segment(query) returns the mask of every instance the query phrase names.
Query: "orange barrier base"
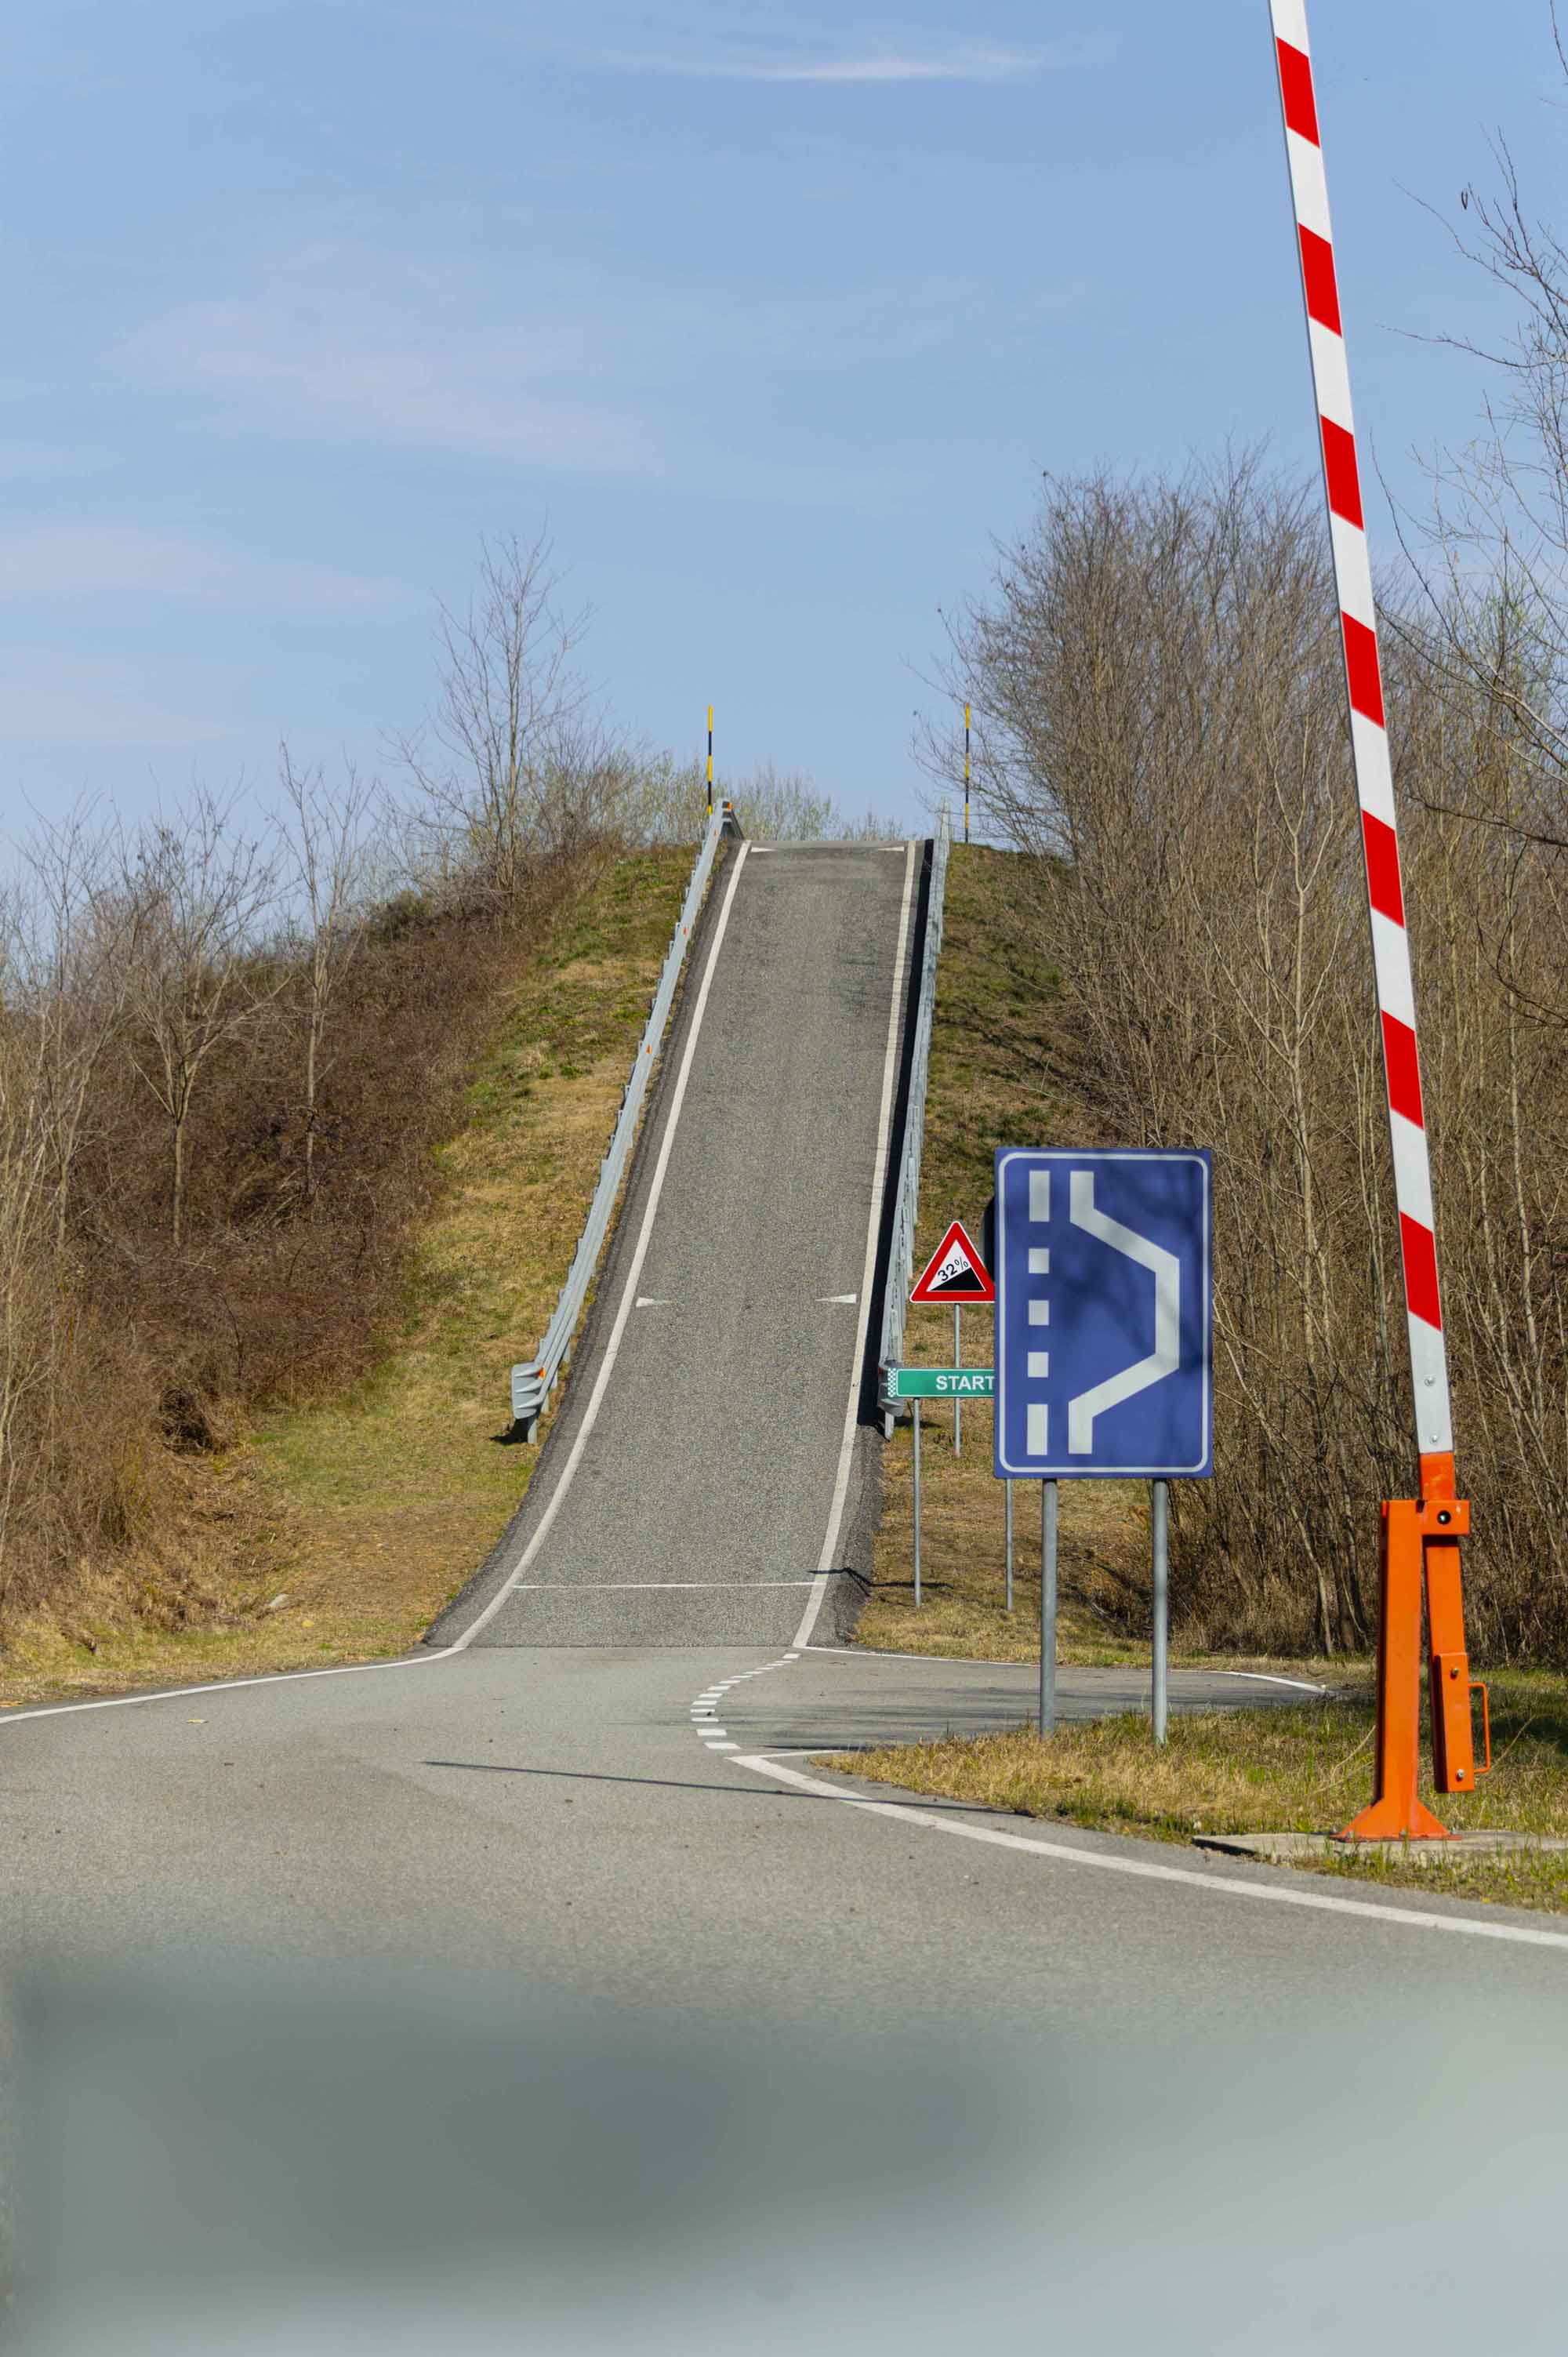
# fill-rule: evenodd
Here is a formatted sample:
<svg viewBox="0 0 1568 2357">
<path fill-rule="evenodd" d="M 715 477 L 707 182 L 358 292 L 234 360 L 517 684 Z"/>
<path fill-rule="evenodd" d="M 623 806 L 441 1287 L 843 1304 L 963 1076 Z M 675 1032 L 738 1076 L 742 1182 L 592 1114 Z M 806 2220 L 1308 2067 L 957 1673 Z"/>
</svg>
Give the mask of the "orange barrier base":
<svg viewBox="0 0 1568 2357">
<path fill-rule="evenodd" d="M 1471 1792 L 1476 1777 L 1467 1659 L 1465 1655 L 1459 1540 L 1469 1534 L 1469 1504 L 1454 1497 L 1453 1458 L 1434 1456 L 1422 1459 L 1423 1499 L 1388 1501 L 1381 1503 L 1376 1791 L 1374 1800 L 1342 1830 L 1341 1839 L 1448 1838 L 1448 1831 L 1418 1798 L 1423 1600 L 1428 1629 L 1428 1673 L 1432 1708 L 1434 1781 L 1439 1792 Z"/>
</svg>

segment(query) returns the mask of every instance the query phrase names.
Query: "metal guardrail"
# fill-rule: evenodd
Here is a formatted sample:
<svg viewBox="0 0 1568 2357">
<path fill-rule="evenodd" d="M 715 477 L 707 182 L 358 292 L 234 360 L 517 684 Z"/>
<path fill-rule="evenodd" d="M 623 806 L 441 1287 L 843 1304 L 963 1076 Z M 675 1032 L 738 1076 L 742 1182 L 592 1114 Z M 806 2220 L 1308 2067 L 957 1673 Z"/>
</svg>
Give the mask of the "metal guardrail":
<svg viewBox="0 0 1568 2357">
<path fill-rule="evenodd" d="M 512 1367 L 510 1382 L 513 1417 L 530 1441 L 535 1437 L 539 1420 L 572 1343 L 629 1161 L 639 1122 L 677 986 L 722 837 L 741 832 L 728 802 L 714 815 L 703 840 L 665 961 L 584 1226 L 558 1302 L 534 1360 Z"/>
<path fill-rule="evenodd" d="M 879 1395 L 885 1437 L 890 1437 L 896 1418 L 908 1412 L 908 1403 L 895 1399 L 888 1390 L 888 1369 L 901 1365 L 908 1294 L 912 1276 L 938 964 L 942 939 L 946 877 L 951 840 L 950 816 L 945 806 L 940 810 L 933 845 L 918 997 L 916 1011 L 908 1100 L 885 1292 L 878 1360 Z"/>
</svg>

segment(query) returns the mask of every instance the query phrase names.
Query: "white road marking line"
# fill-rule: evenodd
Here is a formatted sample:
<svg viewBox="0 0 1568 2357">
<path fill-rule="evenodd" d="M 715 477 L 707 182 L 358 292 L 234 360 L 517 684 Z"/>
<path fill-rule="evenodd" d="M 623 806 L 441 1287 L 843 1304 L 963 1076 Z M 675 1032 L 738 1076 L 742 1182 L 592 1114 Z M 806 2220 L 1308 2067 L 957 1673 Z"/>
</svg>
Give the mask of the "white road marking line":
<svg viewBox="0 0 1568 2357">
<path fill-rule="evenodd" d="M 465 1650 L 502 1607 L 533 1561 L 563 1505 L 599 1414 L 636 1297 L 637 1286 L 647 1254 L 691 1074 L 705 1010 L 732 909 L 750 845 L 743 841 L 735 862 L 694 1005 L 644 1213 L 603 1358 L 572 1448 L 533 1534 L 513 1570 L 490 1602 L 456 1641 L 453 1650 Z"/>
<path fill-rule="evenodd" d="M 0 1732 L 8 1727 L 41 1718 L 186 1698 L 199 1694 L 220 1694 L 252 1687 L 353 1674 L 411 1669 L 446 1660 L 462 1649 L 455 1644 L 432 1652 L 397 1660 L 340 1665 L 302 1672 L 269 1674 L 74 1703 L 51 1705 L 0 1714 Z"/>
<path fill-rule="evenodd" d="M 1319 1683 L 1295 1679 L 1276 1674 L 1227 1670 L 1207 1672 L 1208 1674 L 1273 1684 L 1321 1695 L 1331 1691 L 1326 1686 Z"/>
<path fill-rule="evenodd" d="M 858 1302 L 858 1294 L 852 1292 L 817 1297 L 819 1302 L 831 1305 L 839 1305 L 853 1306 Z"/>
<path fill-rule="evenodd" d="M 656 1306 L 675 1306 L 672 1298 L 638 1296 L 635 1302 L 635 1307 L 639 1308 Z"/>
<path fill-rule="evenodd" d="M 937 1831 L 1081 1867 L 1193 1888 L 1213 1895 L 1374 1920 L 1388 1926 L 1431 1930 L 1513 1943 L 1568 1950 L 1568 1932 L 1436 1913 L 1341 1897 L 1326 1891 L 1292 1889 L 1236 1878 L 1222 1872 L 1165 1866 L 961 1822 L 952 1817 L 906 1803 L 872 1800 L 778 1764 L 779 1755 L 738 1755 L 735 1763 L 809 1793 L 910 1826 Z"/>
<path fill-rule="evenodd" d="M 592 1583 L 579 1582 L 513 1582 L 509 1592 L 537 1592 L 542 1590 L 565 1594 L 575 1592 L 648 1592 L 670 1590 L 743 1590 L 806 1587 L 814 1585 L 811 1577 L 792 1579 L 762 1581 L 668 1581 L 651 1582 L 622 1581 Z"/>
<path fill-rule="evenodd" d="M 821 1656 L 839 1659 L 846 1663 L 862 1664 L 882 1661 L 897 1661 L 981 1667 L 992 1670 L 1026 1668 L 1033 1678 L 1033 1665 L 978 1657 L 950 1656 L 862 1650 L 842 1644 L 827 1645 L 808 1644 L 805 1650 Z M 1323 1684 L 1267 1674 L 1224 1670 L 1206 1670 L 1189 1674 L 1230 1677 L 1280 1684 L 1316 1694 L 1328 1694 L 1332 1689 Z M 1034 1693 L 1032 1684 L 1026 1691 L 1029 1696 Z"/>
<path fill-rule="evenodd" d="M 799 1654 L 791 1653 L 734 1674 L 698 1695 L 690 1706 L 690 1723 L 709 1749 L 737 1752 L 740 1745 L 728 1738 L 726 1729 L 714 1724 L 719 1700 L 728 1689 L 750 1678 L 767 1674 L 799 1659 Z"/>
<path fill-rule="evenodd" d="M 905 877 L 895 959 L 864 1269 L 860 1293 L 868 1301 L 873 1288 L 888 1155 L 899 1038 L 899 1018 L 906 993 L 905 958 L 909 928 L 917 846 L 912 839 L 907 846 Z M 854 1356 L 838 1467 L 817 1577 L 794 1640 L 797 1648 L 810 1640 L 822 1609 L 838 1544 L 853 1460 L 865 1351 L 869 1341 L 867 1321 L 862 1320 Z"/>
<path fill-rule="evenodd" d="M 1031 1682 L 1027 1690 L 1033 1695 L 1035 1664 L 1012 1663 L 981 1657 L 961 1657 L 863 1650 L 843 1644 L 826 1645 L 808 1643 L 804 1649 L 815 1655 L 832 1657 L 849 1663 L 886 1661 L 899 1661 L 982 1667 L 992 1670 L 1019 1668 L 1028 1670 Z"/>
</svg>

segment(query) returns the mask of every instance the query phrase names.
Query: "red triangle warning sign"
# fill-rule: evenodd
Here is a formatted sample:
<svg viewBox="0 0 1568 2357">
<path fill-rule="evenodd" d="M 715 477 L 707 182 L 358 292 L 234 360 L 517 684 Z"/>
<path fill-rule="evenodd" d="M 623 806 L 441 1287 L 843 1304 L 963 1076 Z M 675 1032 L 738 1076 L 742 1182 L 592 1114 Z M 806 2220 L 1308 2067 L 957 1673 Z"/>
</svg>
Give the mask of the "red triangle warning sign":
<svg viewBox="0 0 1568 2357">
<path fill-rule="evenodd" d="M 911 1292 L 911 1304 L 926 1304 L 971 1301 L 994 1303 L 995 1287 L 979 1253 L 961 1222 L 953 1222 Z"/>
</svg>

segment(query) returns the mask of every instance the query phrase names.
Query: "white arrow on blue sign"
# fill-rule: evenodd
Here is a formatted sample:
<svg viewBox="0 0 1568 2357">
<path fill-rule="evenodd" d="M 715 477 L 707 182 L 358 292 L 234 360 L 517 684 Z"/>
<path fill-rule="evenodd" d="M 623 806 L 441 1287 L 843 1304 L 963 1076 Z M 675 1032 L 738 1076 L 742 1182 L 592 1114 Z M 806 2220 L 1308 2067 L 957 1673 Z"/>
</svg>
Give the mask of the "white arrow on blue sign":
<svg viewBox="0 0 1568 2357">
<path fill-rule="evenodd" d="M 996 1153 L 995 1469 L 1000 1478 L 1194 1478 L 1212 1472 L 1211 1265 L 1212 1228 L 1210 1154 L 1204 1150 L 1039 1151 L 1004 1148 Z"/>
</svg>

